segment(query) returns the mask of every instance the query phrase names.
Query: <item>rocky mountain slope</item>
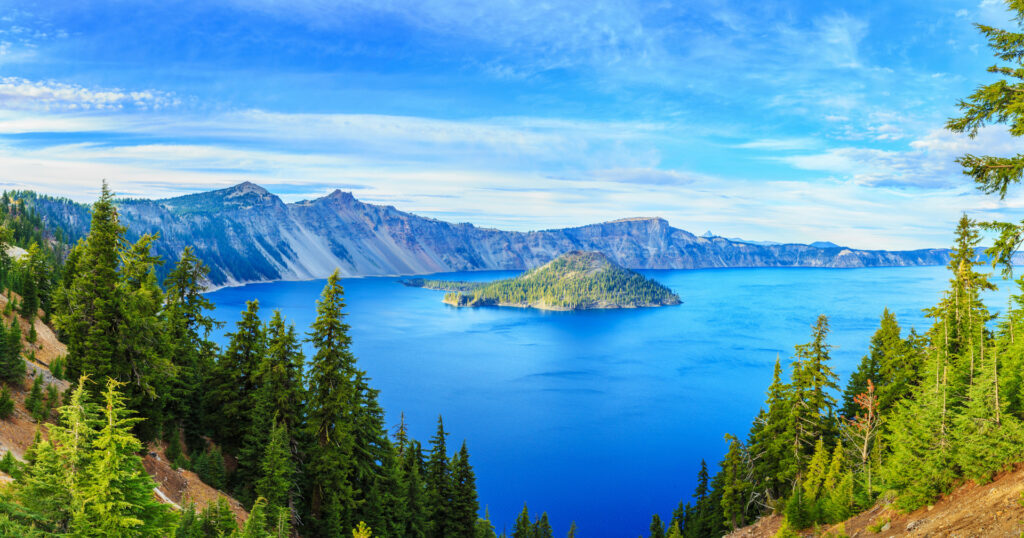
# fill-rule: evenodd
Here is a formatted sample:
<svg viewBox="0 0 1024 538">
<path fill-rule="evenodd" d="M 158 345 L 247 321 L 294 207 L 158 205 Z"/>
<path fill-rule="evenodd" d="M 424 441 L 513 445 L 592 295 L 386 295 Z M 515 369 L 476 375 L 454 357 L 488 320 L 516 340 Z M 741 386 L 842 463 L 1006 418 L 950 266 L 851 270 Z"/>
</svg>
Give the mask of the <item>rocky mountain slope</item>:
<svg viewBox="0 0 1024 538">
<path fill-rule="evenodd" d="M 387 206 L 367 204 L 340 190 L 318 199 L 288 204 L 259 186 L 248 182 L 226 189 L 161 200 L 122 200 L 118 204 L 131 238 L 158 231 L 161 235 L 157 253 L 173 261 L 185 246 L 194 244 L 197 254 L 211 267 L 210 280 L 216 286 L 271 280 L 300 280 L 326 277 L 337 267 L 345 276 L 406 275 L 469 270 L 522 270 L 543 265 L 561 254 L 576 250 L 599 251 L 623 267 L 634 269 L 681 269 L 738 267 L 852 267 L 930 265 L 946 263 L 948 253 L 943 249 L 892 252 L 796 244 L 751 244 L 718 237 L 698 237 L 659 218 L 632 218 L 572 228 L 525 232 L 502 231 L 422 217 Z M 82 233 L 85 224 L 80 205 L 73 208 L 67 200 L 38 199 L 37 209 L 49 223 L 66 229 L 71 237 Z"/>
</svg>

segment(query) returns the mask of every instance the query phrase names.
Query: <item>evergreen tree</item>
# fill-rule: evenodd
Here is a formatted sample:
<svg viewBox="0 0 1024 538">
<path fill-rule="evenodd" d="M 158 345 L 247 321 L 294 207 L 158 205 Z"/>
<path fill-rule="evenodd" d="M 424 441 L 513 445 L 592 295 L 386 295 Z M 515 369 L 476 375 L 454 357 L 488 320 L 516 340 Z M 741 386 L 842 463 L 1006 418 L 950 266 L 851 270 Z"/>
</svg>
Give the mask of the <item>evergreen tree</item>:
<svg viewBox="0 0 1024 538">
<path fill-rule="evenodd" d="M 163 295 L 156 283 L 154 268 L 158 260 L 148 252 L 155 237 L 146 235 L 130 248 L 125 248 L 124 228 L 120 223 L 111 193 L 104 182 L 100 199 L 92 207 L 92 221 L 89 236 L 76 247 L 71 256 L 74 260 L 66 269 L 61 288 L 56 292 L 54 321 L 68 347 L 68 372 L 73 378 L 87 373 L 98 382 L 109 378 L 125 382 L 124 391 L 129 407 L 146 420 L 135 424 L 144 441 L 154 440 L 159 429 L 161 403 L 159 398 L 171 369 L 163 348 L 162 328 L 158 316 L 163 304 Z"/>
<path fill-rule="evenodd" d="M 913 510 L 929 502 L 948 490 L 956 476 L 949 429 L 950 421 L 947 412 L 948 391 L 946 383 L 948 370 L 942 367 L 941 353 L 935 353 L 926 366 L 926 371 L 939 370 L 942 374 L 937 385 L 931 380 L 915 387 L 912 397 L 898 402 L 888 423 L 888 445 L 892 447 L 892 454 L 887 458 L 882 474 L 888 486 L 900 492 L 896 505 L 905 510 Z"/>
<path fill-rule="evenodd" d="M 567 538 L 576 538 L 577 527 L 575 521 L 572 521 L 567 536 Z"/>
<path fill-rule="evenodd" d="M 418 442 L 405 438 L 400 429 L 399 439 L 395 440 L 399 451 L 398 458 L 401 471 L 403 490 L 404 519 L 400 524 L 402 529 L 399 535 L 412 538 L 425 538 L 428 529 L 427 500 L 427 492 L 423 470 L 425 466 L 420 445 Z"/>
<path fill-rule="evenodd" d="M 143 468 L 138 454 L 143 445 L 131 432 L 138 418 L 131 417 L 124 397 L 117 390 L 121 384 L 110 379 L 102 396 L 102 406 L 89 402 L 82 379 L 72 393 L 68 404 L 61 408 L 61 420 L 57 425 L 49 425 L 50 440 L 34 443 L 32 462 L 29 466 L 24 482 L 17 487 L 16 497 L 23 506 L 39 516 L 38 522 L 48 531 L 79 536 L 143 536 L 166 535 L 173 529 L 174 517 L 169 507 L 158 502 L 152 494 L 155 484 Z"/>
<path fill-rule="evenodd" d="M 26 408 L 37 421 L 41 421 L 43 410 L 45 409 L 43 397 L 43 380 L 41 375 L 36 375 L 34 379 L 30 393 L 26 398 L 24 402 Z"/>
<path fill-rule="evenodd" d="M 6 328 L 0 322 L 0 378 L 11 383 L 21 383 L 26 373 L 26 367 L 25 362 L 21 355 L 22 347 L 22 335 L 16 319 L 11 322 L 10 327 Z"/>
<path fill-rule="evenodd" d="M 265 452 L 261 462 L 261 468 L 262 474 L 256 485 L 256 495 L 267 503 L 266 509 L 271 521 L 275 522 L 284 517 L 290 522 L 292 520 L 291 509 L 294 505 L 293 495 L 296 470 L 292 455 L 287 426 L 274 420 Z"/>
<path fill-rule="evenodd" d="M 349 350 L 351 339 L 348 334 L 349 326 L 344 323 L 344 294 L 337 271 L 328 280 L 318 304 L 317 315 L 310 338 L 315 350 L 308 373 L 307 423 L 306 474 L 309 478 L 309 518 L 305 521 L 309 534 L 338 536 L 352 528 L 352 517 L 358 505 L 358 494 L 352 484 L 354 445 L 351 419 L 353 415 L 351 405 L 355 398 L 355 389 L 352 380 L 356 373 L 355 358 Z"/>
<path fill-rule="evenodd" d="M 694 494 L 695 504 L 692 510 L 687 513 L 688 517 L 684 529 L 684 535 L 688 538 L 697 538 L 710 535 L 716 529 L 720 527 L 720 523 L 714 520 L 718 509 L 714 501 L 710 496 L 709 476 L 705 462 L 702 458 Z"/>
<path fill-rule="evenodd" d="M 191 247 L 186 247 L 182 252 L 180 258 L 163 283 L 166 290 L 164 318 L 169 354 L 176 368 L 176 374 L 171 381 L 165 407 L 169 427 L 184 430 L 186 444 L 191 448 L 199 448 L 203 445 L 202 436 L 205 419 L 202 406 L 195 403 L 203 401 L 205 394 L 205 385 L 212 375 L 215 346 L 208 338 L 212 330 L 223 325 L 205 313 L 214 309 L 214 305 L 203 293 L 209 270 L 195 255 Z"/>
<path fill-rule="evenodd" d="M 218 417 L 213 423 L 216 438 L 229 452 L 238 449 L 241 444 L 240 433 L 248 432 L 251 426 L 252 412 L 255 407 L 259 365 L 264 361 L 267 349 L 264 329 L 258 316 L 259 306 L 258 301 L 248 301 L 234 332 L 228 335 L 230 339 L 227 349 L 215 365 L 209 396 Z M 247 467 L 239 470 L 242 482 L 251 483 L 259 458 L 249 461 Z"/>
<path fill-rule="evenodd" d="M 1005 403 L 999 399 L 999 370 L 998 349 L 993 346 L 986 349 L 985 342 L 981 340 L 976 372 L 967 392 L 967 401 L 961 412 L 953 416 L 952 437 L 955 449 L 954 458 L 962 472 L 968 477 L 982 483 L 987 482 L 995 472 L 1004 469 L 1007 465 L 1020 460 L 1024 443 L 1024 432 L 1019 418 L 1007 413 Z"/>
<path fill-rule="evenodd" d="M 493 525 L 490 519 L 489 511 L 485 509 L 485 517 L 477 519 L 474 536 L 474 538 L 497 538 L 497 534 Z"/>
<path fill-rule="evenodd" d="M 475 475 L 469 461 L 469 455 L 465 441 L 452 460 L 451 468 L 452 490 L 451 508 L 452 520 L 452 533 L 461 536 L 471 536 L 477 520 L 479 507 L 476 488 Z"/>
<path fill-rule="evenodd" d="M 547 513 L 545 511 L 535 523 L 533 527 L 533 536 L 536 538 L 553 538 L 553 530 L 550 525 Z"/>
<path fill-rule="evenodd" d="M 208 504 L 202 511 L 200 515 L 200 527 L 202 531 L 201 536 L 205 537 L 220 536 L 225 536 L 229 535 L 237 530 L 237 526 L 235 517 L 227 498 L 219 495 L 216 501 Z"/>
<path fill-rule="evenodd" d="M 430 439 L 431 447 L 430 453 L 427 463 L 427 472 L 426 476 L 427 494 L 426 502 L 429 524 L 428 537 L 435 538 L 443 538 L 450 535 L 454 531 L 450 527 L 454 520 L 452 512 L 453 484 L 445 440 L 448 434 L 444 431 L 443 420 L 439 415 L 436 435 Z"/>
<path fill-rule="evenodd" d="M 729 449 L 721 465 L 721 480 L 722 486 L 721 491 L 722 497 L 720 505 L 724 516 L 724 524 L 734 530 L 742 524 L 747 492 L 749 485 L 745 480 L 746 465 L 742 446 L 735 436 L 727 434 L 725 438 L 729 443 Z"/>
<path fill-rule="evenodd" d="M 996 57 L 1010 65 L 994 65 L 988 68 L 988 72 L 995 74 L 999 79 L 981 85 L 968 97 L 957 102 L 962 115 L 948 120 L 946 128 L 955 133 L 965 133 L 973 138 L 982 127 L 993 124 L 1008 124 L 1011 136 L 1021 136 L 1022 108 L 1020 104 L 1023 98 L 1019 86 L 1024 74 L 1020 67 L 1024 62 L 1024 33 L 1005 30 L 982 24 L 976 24 Z M 973 179 L 978 189 L 987 194 L 998 194 L 1001 199 L 1005 197 L 1011 184 L 1019 183 L 1024 172 L 1024 154 L 1010 157 L 986 156 L 967 154 L 957 159 L 965 175 Z M 1024 238 L 1024 225 L 1010 222 L 986 222 L 986 228 L 998 232 L 999 236 L 992 247 L 986 251 L 993 259 L 993 264 L 1003 264 L 1006 277 L 1012 274 L 1013 254 L 1018 251 Z M 1014 0 L 1006 3 L 1013 18 L 1019 22 L 1024 18 L 1024 3 Z"/>
<path fill-rule="evenodd" d="M 512 538 L 534 538 L 534 527 L 531 522 L 527 506 L 524 502 L 524 507 L 522 511 L 515 521 L 512 534 Z"/>
<path fill-rule="evenodd" d="M 22 281 L 21 292 L 22 300 L 20 314 L 31 324 L 36 317 L 40 305 L 40 287 L 45 284 L 46 276 L 45 261 L 38 243 L 32 242 L 24 259 L 24 267 L 22 271 Z"/>
<path fill-rule="evenodd" d="M 649 529 L 650 532 L 649 537 L 652 538 L 665 538 L 666 536 L 665 530 L 663 524 L 659 515 L 654 513 Z"/>
<path fill-rule="evenodd" d="M 754 498 L 762 509 L 770 509 L 774 502 L 788 493 L 790 483 L 785 473 L 794 466 L 791 460 L 793 452 L 787 434 L 790 424 L 789 408 L 791 400 L 790 387 L 782 381 L 782 369 L 778 356 L 774 365 L 773 379 L 767 394 L 767 410 L 758 416 L 751 433 L 748 445 L 752 467 Z"/>
<path fill-rule="evenodd" d="M 12 415 L 15 407 L 15 404 L 11 396 L 9 388 L 5 385 L 0 389 L 0 419 L 7 419 Z"/>
<path fill-rule="evenodd" d="M 787 467 L 782 470 L 782 476 L 788 479 L 798 478 L 818 438 L 832 438 L 836 431 L 834 412 L 836 401 L 829 391 L 838 390 L 837 377 L 829 366 L 831 346 L 826 341 L 829 329 L 827 317 L 821 314 L 813 328 L 811 342 L 796 346 L 790 388 L 790 414 L 784 438 L 790 446 L 792 457 L 786 460 Z"/>
</svg>

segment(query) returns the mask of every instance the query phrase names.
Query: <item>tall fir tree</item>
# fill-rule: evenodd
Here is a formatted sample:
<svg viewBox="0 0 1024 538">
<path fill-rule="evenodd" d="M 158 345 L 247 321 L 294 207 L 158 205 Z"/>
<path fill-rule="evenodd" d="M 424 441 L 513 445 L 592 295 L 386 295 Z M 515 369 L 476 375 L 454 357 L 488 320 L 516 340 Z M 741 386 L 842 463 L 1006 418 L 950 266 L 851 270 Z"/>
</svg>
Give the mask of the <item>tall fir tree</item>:
<svg viewBox="0 0 1024 538">
<path fill-rule="evenodd" d="M 475 475 L 469 461 L 469 454 L 465 442 L 463 442 L 460 449 L 452 459 L 451 471 L 452 487 L 452 504 L 451 508 L 453 528 L 449 531 L 459 536 L 472 536 L 478 517 L 479 504 L 477 496 Z"/>
<path fill-rule="evenodd" d="M 309 516 L 304 522 L 308 534 L 324 536 L 339 536 L 347 533 L 353 526 L 353 516 L 358 505 L 357 498 L 358 493 L 351 482 L 354 452 L 354 440 L 351 421 L 351 403 L 355 398 L 355 389 L 352 380 L 356 372 L 355 359 L 350 350 L 351 339 L 348 333 L 349 327 L 344 321 L 344 293 L 337 271 L 328 280 L 317 306 L 317 315 L 309 338 L 315 350 L 307 375 L 306 429 L 305 470 L 308 481 Z"/>
<path fill-rule="evenodd" d="M 56 293 L 54 322 L 67 346 L 67 371 L 72 379 L 86 373 L 99 384 L 108 378 L 126 383 L 123 390 L 128 406 L 145 419 L 135 425 L 144 442 L 155 439 L 161 422 L 161 397 L 172 368 L 166 356 L 162 328 L 158 317 L 163 305 L 163 295 L 155 280 L 155 268 L 159 260 L 149 253 L 154 236 L 145 235 L 128 248 L 124 239 L 125 228 L 121 225 L 111 192 L 104 181 L 100 198 L 92 207 L 92 221 L 88 237 L 71 252 L 61 286 Z"/>
<path fill-rule="evenodd" d="M 453 518 L 452 510 L 453 484 L 447 451 L 446 439 L 448 434 L 444 431 L 443 420 L 439 415 L 437 428 L 435 436 L 430 439 L 431 447 L 426 469 L 427 501 L 427 515 L 429 522 L 428 538 L 442 538 L 451 535 Z"/>
<path fill-rule="evenodd" d="M 792 457 L 785 460 L 787 465 L 780 474 L 786 479 L 798 479 L 807 461 L 813 453 L 814 445 L 819 438 L 831 439 L 838 432 L 834 411 L 837 402 L 830 392 L 838 390 L 837 379 L 829 364 L 831 347 L 827 342 L 829 327 L 827 317 L 820 314 L 813 328 L 811 342 L 796 346 L 789 393 L 790 397 L 790 409 L 785 438 L 790 447 Z"/>
<path fill-rule="evenodd" d="M 294 525 L 295 487 L 297 469 L 293 457 L 289 433 L 286 425 L 277 421 L 275 416 L 265 451 L 260 463 L 261 476 L 257 481 L 255 491 L 256 497 L 266 500 L 269 521 L 276 522 L 284 518 L 290 525 Z"/>
<path fill-rule="evenodd" d="M 186 247 L 182 252 L 180 258 L 163 283 L 166 290 L 164 316 L 169 355 L 176 369 L 176 374 L 171 381 L 165 406 L 169 429 L 183 429 L 187 446 L 199 450 L 203 444 L 202 436 L 206 422 L 203 406 L 195 403 L 203 401 L 207 384 L 212 374 L 216 347 L 209 339 L 211 332 L 223 325 L 207 313 L 215 309 L 214 305 L 203 293 L 209 270 L 195 255 L 191 247 Z"/>
</svg>

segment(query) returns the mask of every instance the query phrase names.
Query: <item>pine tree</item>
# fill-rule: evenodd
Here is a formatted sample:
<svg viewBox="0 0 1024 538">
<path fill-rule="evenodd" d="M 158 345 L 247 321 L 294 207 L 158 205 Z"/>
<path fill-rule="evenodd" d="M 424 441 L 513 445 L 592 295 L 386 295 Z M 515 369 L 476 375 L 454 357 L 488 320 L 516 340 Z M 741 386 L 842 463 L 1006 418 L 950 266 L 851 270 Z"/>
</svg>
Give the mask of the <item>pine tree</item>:
<svg viewBox="0 0 1024 538">
<path fill-rule="evenodd" d="M 84 376 L 72 393 L 68 404 L 61 408 L 61 419 L 57 425 L 49 425 L 50 441 L 37 440 L 33 447 L 33 455 L 24 480 L 17 488 L 16 497 L 23 506 L 39 516 L 38 521 L 49 531 L 80 536 L 142 536 L 165 535 L 173 529 L 175 519 L 168 506 L 157 502 L 152 493 L 155 484 L 143 468 L 138 453 L 142 448 L 141 442 L 131 434 L 133 423 L 140 419 L 131 417 L 123 395 L 118 392 L 119 383 L 110 379 L 102 396 L 103 406 L 98 406 L 87 399 Z"/>
<path fill-rule="evenodd" d="M 266 340 L 264 330 L 259 318 L 259 301 L 248 301 L 234 332 L 229 334 L 230 341 L 227 349 L 215 365 L 209 396 L 218 417 L 214 424 L 217 440 L 230 452 L 238 449 L 241 444 L 240 433 L 249 432 L 251 425 L 252 413 L 256 402 L 255 397 L 258 385 L 258 370 L 266 355 Z M 248 460 L 246 469 L 239 468 L 241 481 L 250 484 L 259 460 Z"/>
<path fill-rule="evenodd" d="M 191 247 L 185 247 L 177 263 L 162 283 L 167 291 L 164 316 L 169 355 L 177 371 L 170 384 L 165 409 L 169 426 L 184 431 L 186 445 L 191 448 L 201 448 L 205 418 L 202 405 L 195 405 L 205 397 L 205 386 L 212 374 L 215 345 L 208 339 L 212 330 L 223 325 L 205 313 L 214 309 L 214 305 L 203 293 L 209 270 L 195 255 Z"/>
<path fill-rule="evenodd" d="M 24 402 L 26 408 L 37 421 L 41 421 L 44 408 L 43 393 L 43 380 L 41 375 L 36 375 L 34 379 L 30 393 L 26 398 Z"/>
<path fill-rule="evenodd" d="M 567 538 L 576 538 L 577 527 L 575 521 L 572 521 L 570 528 L 567 535 Z"/>
<path fill-rule="evenodd" d="M 257 481 L 255 493 L 258 497 L 264 499 L 267 506 L 266 510 L 271 521 L 278 521 L 282 516 L 291 521 L 291 508 L 294 504 L 294 488 L 296 469 L 293 459 L 290 444 L 290 438 L 286 425 L 277 421 L 275 417 L 261 464 L 261 478 Z"/>
<path fill-rule="evenodd" d="M 430 453 L 427 463 L 426 483 L 427 487 L 426 510 L 429 523 L 428 538 L 444 538 L 454 531 L 448 527 L 452 524 L 453 519 L 451 502 L 453 497 L 451 472 L 447 455 L 446 440 L 448 434 L 444 431 L 443 420 L 439 415 L 436 435 L 430 439 L 431 447 Z"/>
<path fill-rule="evenodd" d="M 721 465 L 722 487 L 722 499 L 720 504 L 724 517 L 724 524 L 734 530 L 742 524 L 746 498 L 749 485 L 745 480 L 746 465 L 742 446 L 735 436 L 727 434 L 725 438 L 729 443 L 729 449 Z"/>
<path fill-rule="evenodd" d="M 490 519 L 489 510 L 485 509 L 485 517 L 477 519 L 474 535 L 474 538 L 497 538 L 497 534 L 493 525 Z"/>
<path fill-rule="evenodd" d="M 534 538 L 534 528 L 532 523 L 531 523 L 528 509 L 525 503 L 522 511 L 515 521 L 512 534 L 512 538 Z"/>
<path fill-rule="evenodd" d="M 1021 136 L 1020 125 L 1022 120 L 1020 82 L 1023 77 L 1020 67 L 1024 62 L 1024 34 L 1001 29 L 982 24 L 977 25 L 996 57 L 1011 65 L 994 65 L 988 68 L 988 72 L 996 74 L 999 79 L 979 86 L 970 96 L 957 102 L 962 115 L 948 120 L 946 128 L 955 133 L 965 133 L 973 138 L 981 128 L 993 124 L 1006 124 L 1010 126 L 1009 132 L 1013 136 Z M 966 154 L 956 160 L 963 168 L 963 173 L 974 180 L 978 189 L 987 194 L 998 194 L 1001 200 L 1005 197 L 1011 184 L 1019 183 L 1024 172 L 1024 156 L 1003 157 Z M 1023 225 L 1006 222 L 989 222 L 986 227 L 999 233 L 999 237 L 986 253 L 993 257 L 993 262 L 1004 266 L 1005 277 L 1012 274 L 1012 258 L 1021 246 Z M 1024 14 L 1024 5 L 1015 0 L 1006 4 L 1015 20 L 1020 21 Z"/>
<path fill-rule="evenodd" d="M 202 511 L 200 515 L 200 527 L 202 531 L 201 536 L 205 537 L 229 535 L 237 530 L 237 526 L 235 517 L 227 498 L 219 495 L 216 501 L 209 503 Z"/>
<path fill-rule="evenodd" d="M 46 400 L 44 409 L 42 415 L 44 419 L 50 419 L 53 410 L 59 406 L 60 395 L 57 387 L 51 384 L 47 384 L 46 393 Z"/>
<path fill-rule="evenodd" d="M 136 423 L 137 433 L 146 441 L 155 439 L 161 422 L 162 401 L 160 397 L 173 367 L 166 358 L 160 313 L 163 307 L 163 295 L 156 283 L 154 267 L 160 261 L 149 253 L 156 236 L 144 235 L 132 246 L 125 248 L 124 228 L 120 223 L 111 193 L 104 182 L 101 198 L 92 206 L 92 221 L 89 236 L 74 249 L 71 256 L 74 260 L 66 269 L 61 288 L 56 291 L 54 321 L 68 347 L 68 372 L 72 378 L 87 373 L 99 382 L 109 378 L 125 382 L 124 391 L 128 406 L 146 420 Z"/>
<path fill-rule="evenodd" d="M 782 476 L 791 479 L 798 477 L 807 459 L 812 455 L 815 442 L 820 438 L 832 439 L 836 430 L 834 411 L 836 402 L 829 392 L 838 390 L 837 377 L 829 366 L 831 346 L 826 341 L 829 330 L 827 317 L 821 314 L 813 328 L 812 339 L 809 343 L 796 346 L 790 390 L 790 414 L 784 438 L 790 446 L 792 457 L 786 460 L 787 467 L 782 470 Z"/>
<path fill-rule="evenodd" d="M 649 536 L 651 538 L 666 538 L 665 530 L 660 517 L 658 514 L 654 514 L 649 528 L 650 533 Z"/>
<path fill-rule="evenodd" d="M 934 353 L 924 370 L 941 372 L 938 385 L 930 379 L 915 388 L 912 397 L 898 402 L 888 422 L 888 445 L 892 447 L 892 453 L 887 459 L 882 473 L 885 483 L 900 493 L 896 503 L 902 510 L 913 510 L 931 501 L 950 487 L 956 475 L 951 443 L 950 422 L 947 411 L 948 390 L 945 381 L 948 377 L 948 369 L 942 367 L 941 353 Z"/>
<path fill-rule="evenodd" d="M 998 348 L 990 345 L 987 350 L 983 339 L 980 344 L 977 370 L 967 392 L 967 401 L 961 412 L 953 416 L 952 437 L 954 445 L 954 458 L 962 472 L 968 477 L 980 483 L 987 482 L 997 472 L 1021 458 L 1024 441 L 1024 430 L 1018 418 L 1006 413 L 1005 402 L 1000 401 L 998 380 L 999 372 Z"/>
<path fill-rule="evenodd" d="M 469 461 L 469 454 L 464 441 L 460 449 L 453 458 L 451 466 L 452 496 L 451 502 L 452 528 L 450 532 L 459 536 L 471 536 L 477 520 L 479 507 L 476 488 L 475 475 Z"/>
<path fill-rule="evenodd" d="M 15 405 L 8 387 L 5 384 L 0 390 L 0 419 L 8 419 L 13 413 Z"/>
<path fill-rule="evenodd" d="M 30 246 L 24 261 L 21 292 L 22 300 L 20 314 L 31 323 L 36 318 L 40 303 L 40 285 L 45 277 L 45 268 L 41 250 L 37 242 L 33 242 Z"/>
<path fill-rule="evenodd" d="M 550 525 L 547 513 L 545 511 L 535 523 L 533 527 L 533 536 L 536 538 L 553 538 L 553 530 Z"/>
<path fill-rule="evenodd" d="M 719 508 L 715 500 L 710 497 L 709 476 L 705 462 L 702 458 L 700 469 L 697 476 L 697 483 L 694 494 L 695 504 L 693 508 L 688 514 L 688 519 L 684 528 L 686 538 L 696 538 L 710 535 L 722 525 L 717 521 L 716 515 Z"/>
<path fill-rule="evenodd" d="M 11 383 L 21 383 L 26 373 L 26 367 L 25 362 L 21 355 L 22 347 L 21 332 L 16 320 L 12 320 L 10 327 L 5 329 L 0 323 L 0 378 Z"/>
<path fill-rule="evenodd" d="M 257 462 L 263 457 L 274 417 L 290 432 L 301 427 L 302 406 L 305 399 L 305 391 L 302 385 L 302 374 L 304 358 L 293 326 L 286 326 L 280 311 L 276 311 L 264 331 L 268 346 L 253 374 L 255 389 L 251 400 L 250 421 L 243 433 L 243 441 L 237 457 L 240 461 Z M 251 472 L 251 465 L 247 463 L 239 477 L 238 490 L 248 492 L 254 484 L 248 480 L 255 481 L 259 472 Z M 297 441 L 293 436 L 285 441 L 288 447 L 297 447 Z M 364 519 L 381 528 L 379 520 L 363 517 Z"/>
<path fill-rule="evenodd" d="M 901 330 L 894 315 L 886 308 L 883 312 L 879 329 L 872 336 L 869 352 L 862 360 L 856 371 L 851 375 L 844 393 L 841 413 L 844 417 L 852 418 L 861 410 L 859 405 L 854 401 L 856 397 L 866 391 L 868 379 L 872 381 L 880 393 L 886 393 L 885 404 L 880 406 L 881 413 L 887 411 L 895 400 L 906 396 L 911 383 L 917 380 L 917 370 L 911 345 L 901 337 Z"/>
<path fill-rule="evenodd" d="M 254 502 L 250 511 L 249 517 L 242 528 L 237 531 L 232 533 L 232 538 L 269 538 L 270 536 L 267 530 L 268 524 L 266 500 L 262 498 L 257 498 Z"/>
<path fill-rule="evenodd" d="M 427 500 L 427 491 L 423 471 L 424 465 L 421 447 L 419 443 L 404 437 L 403 430 L 399 430 L 399 438 L 395 440 L 398 451 L 398 458 L 401 471 L 403 489 L 402 494 L 404 509 L 404 519 L 400 523 L 402 531 L 398 535 L 411 538 L 425 538 L 428 529 Z"/>
<path fill-rule="evenodd" d="M 828 470 L 829 458 L 829 453 L 825 447 L 822 439 L 818 438 L 813 455 L 808 465 L 802 484 L 804 501 L 808 503 L 813 503 L 817 500 Z"/>
<path fill-rule="evenodd" d="M 787 435 L 790 424 L 789 408 L 792 398 L 789 385 L 782 382 L 782 369 L 778 356 L 774 365 L 773 380 L 767 392 L 766 411 L 759 415 L 752 429 L 748 446 L 752 467 L 753 486 L 755 487 L 754 500 L 765 510 L 770 509 L 774 502 L 788 493 L 790 482 L 786 478 L 786 472 L 794 467 L 792 447 Z"/>
<path fill-rule="evenodd" d="M 355 398 L 355 390 L 352 380 L 356 372 L 355 359 L 349 349 L 351 339 L 348 334 L 349 326 L 344 323 L 344 294 L 337 271 L 328 280 L 318 304 L 317 315 L 310 338 L 315 350 L 307 376 L 308 386 L 306 435 L 309 442 L 304 451 L 306 458 L 305 472 L 309 479 L 309 517 L 305 523 L 310 534 L 338 536 L 352 528 L 352 517 L 357 507 L 358 492 L 354 490 L 351 479 L 354 442 L 350 419 L 352 415 L 351 404 Z"/>
<path fill-rule="evenodd" d="M 79 495 L 84 496 L 84 502 L 75 503 L 76 508 L 71 527 L 72 534 L 115 536 L 152 536 L 173 530 L 173 516 L 169 507 L 158 502 L 153 495 L 155 484 L 143 468 L 138 454 L 144 446 L 132 433 L 134 423 L 141 419 L 131 417 L 131 412 L 126 406 L 126 399 L 117 389 L 124 384 L 108 379 L 99 416 L 100 422 L 92 443 L 94 450 L 87 472 L 87 478 L 80 488 L 72 489 L 72 496 Z"/>
</svg>

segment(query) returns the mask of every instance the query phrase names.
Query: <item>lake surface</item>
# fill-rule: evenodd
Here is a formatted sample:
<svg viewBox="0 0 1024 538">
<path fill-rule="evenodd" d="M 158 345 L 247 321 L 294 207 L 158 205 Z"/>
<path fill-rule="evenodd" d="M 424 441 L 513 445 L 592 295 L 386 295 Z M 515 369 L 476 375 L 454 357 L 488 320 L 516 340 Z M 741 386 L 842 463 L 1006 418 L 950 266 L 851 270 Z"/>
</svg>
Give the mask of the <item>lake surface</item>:
<svg viewBox="0 0 1024 538">
<path fill-rule="evenodd" d="M 404 412 L 412 434 L 426 445 L 442 413 L 452 449 L 466 439 L 477 476 L 481 507 L 488 506 L 498 531 L 509 528 L 526 501 L 534 515 L 547 510 L 557 536 L 564 536 L 573 519 L 584 537 L 646 536 L 651 515 L 658 511 L 665 521 L 679 500 L 690 500 L 701 457 L 714 469 L 727 448 L 722 434 L 731 432 L 743 439 L 763 400 L 777 354 L 787 363 L 795 344 L 806 342 L 818 313 L 828 314 L 832 326 L 833 364 L 843 384 L 866 350 L 884 307 L 894 311 L 903 328 L 927 329 L 921 309 L 936 304 L 949 278 L 942 267 L 854 269 L 730 269 L 642 272 L 675 290 L 685 302 L 681 306 L 615 311 L 551 312 L 512 308 L 453 308 L 440 303 L 444 292 L 405 287 L 395 277 L 344 279 L 354 353 L 377 389 L 391 425 Z M 324 281 L 257 284 L 215 291 L 208 295 L 217 306 L 216 315 L 232 331 L 246 300 L 259 299 L 264 321 L 277 308 L 302 331 L 308 331 Z M 443 273 L 438 278 L 488 280 L 515 275 L 509 272 Z M 990 309 L 1005 306 L 1010 289 L 1005 285 L 988 297 Z"/>
</svg>

